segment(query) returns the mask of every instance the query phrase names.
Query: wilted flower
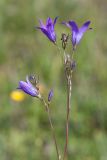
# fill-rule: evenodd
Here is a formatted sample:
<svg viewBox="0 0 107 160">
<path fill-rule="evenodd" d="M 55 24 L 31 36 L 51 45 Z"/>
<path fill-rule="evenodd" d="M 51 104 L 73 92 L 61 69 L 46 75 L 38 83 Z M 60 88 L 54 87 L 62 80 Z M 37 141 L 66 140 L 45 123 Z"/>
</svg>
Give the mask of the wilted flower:
<svg viewBox="0 0 107 160">
<path fill-rule="evenodd" d="M 54 28 L 58 17 L 55 18 L 53 22 L 52 20 L 49 16 L 46 21 L 46 25 L 43 24 L 42 20 L 39 20 L 40 26 L 41 27 L 36 27 L 36 28 L 41 30 L 48 38 L 48 39 L 54 43 L 56 42 L 56 34 Z"/>
<path fill-rule="evenodd" d="M 69 33 L 67 36 L 65 33 L 62 33 L 62 38 L 61 36 L 62 44 L 62 48 L 65 50 L 69 37 Z"/>
<path fill-rule="evenodd" d="M 39 82 L 39 78 L 34 75 L 30 75 L 29 77 L 28 75 L 28 78 L 31 83 L 36 86 Z"/>
<path fill-rule="evenodd" d="M 85 32 L 89 29 L 92 29 L 90 28 L 89 27 L 89 26 L 91 22 L 90 21 L 86 21 L 82 26 L 82 27 L 79 28 L 76 23 L 75 21 L 69 21 L 68 23 L 66 22 L 61 23 L 64 24 L 68 27 L 71 28 L 72 34 L 72 39 L 73 49 L 75 49 L 76 45 L 79 43 Z"/>
<path fill-rule="evenodd" d="M 51 89 L 48 95 L 48 102 L 50 102 L 53 96 L 53 90 Z"/>
<path fill-rule="evenodd" d="M 26 93 L 34 97 L 36 97 L 40 98 L 41 97 L 39 92 L 36 87 L 34 87 L 31 83 L 28 78 L 28 75 L 26 78 L 26 82 L 22 81 L 19 81 L 19 84 L 18 89 L 20 89 Z"/>
</svg>

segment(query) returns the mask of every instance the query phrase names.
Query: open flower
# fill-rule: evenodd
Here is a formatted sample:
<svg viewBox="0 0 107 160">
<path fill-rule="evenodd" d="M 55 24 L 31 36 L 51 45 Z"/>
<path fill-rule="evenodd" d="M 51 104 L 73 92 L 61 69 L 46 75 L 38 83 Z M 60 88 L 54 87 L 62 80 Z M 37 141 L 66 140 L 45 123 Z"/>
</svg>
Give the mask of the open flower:
<svg viewBox="0 0 107 160">
<path fill-rule="evenodd" d="M 26 80 L 26 82 L 22 81 L 19 81 L 19 84 L 18 89 L 20 89 L 26 93 L 32 96 L 32 97 L 36 97 L 40 98 L 40 94 L 36 87 L 35 88 L 29 80 L 27 75 Z"/>
<path fill-rule="evenodd" d="M 14 101 L 17 102 L 21 102 L 26 98 L 24 93 L 21 91 L 17 90 L 13 90 L 10 94 L 10 98 Z"/>
<path fill-rule="evenodd" d="M 90 28 L 89 27 L 89 26 L 91 22 L 90 21 L 86 21 L 80 28 L 78 27 L 75 21 L 69 21 L 68 23 L 66 22 L 61 23 L 64 24 L 68 27 L 71 28 L 72 34 L 72 39 L 73 49 L 75 49 L 76 45 L 79 43 L 83 36 L 85 32 L 89 29 L 92 29 Z"/>
<path fill-rule="evenodd" d="M 43 24 L 42 20 L 39 20 L 40 26 L 41 27 L 36 27 L 36 28 L 41 30 L 48 38 L 48 39 L 54 43 L 56 42 L 56 34 L 54 28 L 58 17 L 55 18 L 53 22 L 52 20 L 49 16 L 46 21 L 46 25 Z"/>
</svg>

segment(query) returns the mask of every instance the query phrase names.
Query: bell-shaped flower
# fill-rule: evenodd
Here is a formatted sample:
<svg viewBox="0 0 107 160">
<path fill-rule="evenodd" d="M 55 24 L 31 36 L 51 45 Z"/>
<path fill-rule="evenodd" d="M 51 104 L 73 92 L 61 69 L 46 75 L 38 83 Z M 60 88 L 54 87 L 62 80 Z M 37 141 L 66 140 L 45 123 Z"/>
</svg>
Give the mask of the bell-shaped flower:
<svg viewBox="0 0 107 160">
<path fill-rule="evenodd" d="M 91 22 L 92 21 L 87 21 L 79 28 L 75 21 L 71 21 L 67 22 L 63 22 L 62 24 L 65 24 L 67 27 L 71 28 L 72 34 L 72 41 L 73 49 L 75 49 L 76 45 L 79 43 L 83 36 L 85 32 L 89 29 L 92 29 L 90 28 L 89 27 L 89 26 Z"/>
<path fill-rule="evenodd" d="M 48 38 L 48 39 L 54 43 L 56 42 L 56 34 L 54 28 L 58 17 L 55 18 L 53 22 L 52 20 L 49 16 L 46 21 L 46 25 L 41 21 L 43 20 L 39 20 L 40 26 L 41 27 L 36 27 L 36 28 L 41 30 Z"/>
<path fill-rule="evenodd" d="M 26 78 L 26 82 L 22 81 L 19 81 L 19 85 L 17 89 L 20 89 L 26 93 L 32 96 L 32 97 L 36 97 L 40 98 L 41 97 L 39 92 L 37 88 L 33 86 L 31 82 L 29 80 L 28 75 Z"/>
</svg>

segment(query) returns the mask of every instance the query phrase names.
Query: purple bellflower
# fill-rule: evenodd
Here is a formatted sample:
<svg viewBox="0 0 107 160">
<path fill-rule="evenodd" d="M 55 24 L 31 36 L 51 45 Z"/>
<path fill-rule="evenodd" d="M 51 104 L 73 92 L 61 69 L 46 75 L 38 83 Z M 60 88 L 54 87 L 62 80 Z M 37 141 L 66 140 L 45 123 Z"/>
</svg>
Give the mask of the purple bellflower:
<svg viewBox="0 0 107 160">
<path fill-rule="evenodd" d="M 53 96 L 53 90 L 51 89 L 48 95 L 48 102 L 50 102 Z"/>
<path fill-rule="evenodd" d="M 41 30 L 48 38 L 48 39 L 54 43 L 56 42 L 56 34 L 54 28 L 58 17 L 55 18 L 53 22 L 52 20 L 49 16 L 46 21 L 46 25 L 43 24 L 42 20 L 39 20 L 40 26 L 41 27 L 36 27 L 36 28 Z"/>
<path fill-rule="evenodd" d="M 75 21 L 69 21 L 68 23 L 66 22 L 61 23 L 64 24 L 68 27 L 71 28 L 72 34 L 72 39 L 73 49 L 75 49 L 76 45 L 79 43 L 83 36 L 85 32 L 89 29 L 92 29 L 90 28 L 89 27 L 89 26 L 91 22 L 92 21 L 87 21 L 79 28 L 76 23 Z"/>
<path fill-rule="evenodd" d="M 32 97 L 36 97 L 40 98 L 40 94 L 38 90 L 37 91 L 36 86 L 35 88 L 29 80 L 27 75 L 26 80 L 26 82 L 22 81 L 19 81 L 19 85 L 17 89 L 20 89 L 26 93 L 32 96 Z"/>
</svg>

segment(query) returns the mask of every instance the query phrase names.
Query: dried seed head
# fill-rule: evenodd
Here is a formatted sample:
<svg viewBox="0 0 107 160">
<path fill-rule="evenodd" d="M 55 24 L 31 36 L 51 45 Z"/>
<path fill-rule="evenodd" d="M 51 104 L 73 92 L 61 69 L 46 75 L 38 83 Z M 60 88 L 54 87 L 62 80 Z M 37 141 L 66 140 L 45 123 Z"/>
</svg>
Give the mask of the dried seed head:
<svg viewBox="0 0 107 160">
<path fill-rule="evenodd" d="M 61 36 L 62 43 L 62 47 L 65 51 L 67 43 L 69 38 L 69 34 L 67 35 L 64 33 L 62 33 L 62 38 Z"/>
<path fill-rule="evenodd" d="M 28 78 L 31 83 L 36 86 L 39 82 L 39 78 L 34 75 L 30 75 L 29 77 L 28 75 Z"/>
</svg>

